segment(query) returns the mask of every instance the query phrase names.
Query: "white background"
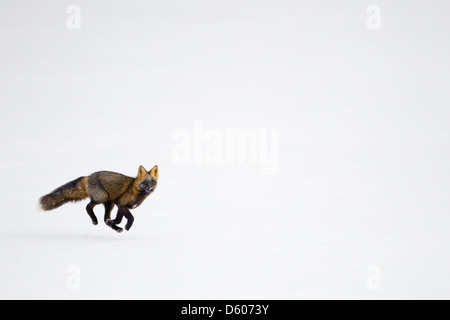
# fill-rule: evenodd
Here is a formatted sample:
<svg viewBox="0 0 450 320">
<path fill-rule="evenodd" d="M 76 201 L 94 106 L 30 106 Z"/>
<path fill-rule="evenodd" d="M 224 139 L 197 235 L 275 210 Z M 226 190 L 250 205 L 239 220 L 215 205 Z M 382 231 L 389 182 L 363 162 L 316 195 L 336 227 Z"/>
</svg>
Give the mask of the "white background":
<svg viewBox="0 0 450 320">
<path fill-rule="evenodd" d="M 450 129 L 449 124 L 450 72 L 450 5 L 448 1 L 255 1 L 219 0 L 167 1 L 0 1 L 0 107 L 1 171 L 0 298 L 76 299 L 81 298 L 222 299 L 373 299 L 450 298 Z M 103 169 L 134 176 L 140 164 L 148 169 L 158 163 L 161 177 L 156 192 L 133 212 L 136 222 L 131 230 L 118 235 L 102 223 L 94 227 L 85 211 L 86 202 L 67 205 L 49 213 L 38 209 L 38 198 L 72 179 Z M 174 164 L 172 132 L 182 129 L 192 131 L 196 120 L 206 129 L 279 129 L 279 171 L 273 175 L 261 175 L 258 165 Z M 81 8 L 81 30 L 67 29 L 67 6 L 74 4 Z M 381 8 L 381 30 L 369 30 L 366 25 L 369 4 Z M 100 222 L 103 215 L 101 206 L 95 208 Z M 371 265 L 380 272 L 373 275 Z"/>
</svg>

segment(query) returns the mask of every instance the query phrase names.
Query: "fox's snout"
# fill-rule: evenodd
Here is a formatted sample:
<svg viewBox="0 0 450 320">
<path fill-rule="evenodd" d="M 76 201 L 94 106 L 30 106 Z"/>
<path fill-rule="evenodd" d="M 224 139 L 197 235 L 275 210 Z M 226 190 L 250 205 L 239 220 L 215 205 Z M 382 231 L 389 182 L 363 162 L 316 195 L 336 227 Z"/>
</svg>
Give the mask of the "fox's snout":
<svg viewBox="0 0 450 320">
<path fill-rule="evenodd" d="M 149 180 L 151 181 L 145 180 L 143 184 L 143 190 L 146 194 L 150 194 L 155 190 L 157 183 L 155 180 Z"/>
</svg>

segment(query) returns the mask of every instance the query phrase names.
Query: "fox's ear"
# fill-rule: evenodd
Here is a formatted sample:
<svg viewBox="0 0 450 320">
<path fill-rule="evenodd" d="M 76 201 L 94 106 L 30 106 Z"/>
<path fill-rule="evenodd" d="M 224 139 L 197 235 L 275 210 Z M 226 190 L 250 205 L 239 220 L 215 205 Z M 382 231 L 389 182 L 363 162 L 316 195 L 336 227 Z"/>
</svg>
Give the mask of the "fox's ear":
<svg viewBox="0 0 450 320">
<path fill-rule="evenodd" d="M 141 165 L 139 168 L 138 173 L 138 178 L 140 178 L 146 175 L 147 173 L 146 169 Z"/>
<path fill-rule="evenodd" d="M 151 170 L 149 174 L 156 179 L 158 179 L 159 175 L 159 170 L 157 165 L 155 165 Z"/>
</svg>

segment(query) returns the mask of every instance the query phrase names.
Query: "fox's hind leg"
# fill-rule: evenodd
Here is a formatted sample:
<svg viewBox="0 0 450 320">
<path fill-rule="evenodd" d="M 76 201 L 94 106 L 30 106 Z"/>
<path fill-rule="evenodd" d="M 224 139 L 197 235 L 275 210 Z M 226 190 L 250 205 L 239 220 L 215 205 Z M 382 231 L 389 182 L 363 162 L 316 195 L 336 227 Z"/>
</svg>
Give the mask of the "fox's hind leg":
<svg viewBox="0 0 450 320">
<path fill-rule="evenodd" d="M 120 210 L 119 210 L 115 219 L 111 221 L 111 212 L 114 206 L 113 202 L 108 202 L 104 204 L 105 206 L 105 221 L 106 225 L 107 225 L 117 232 L 120 233 L 124 230 L 123 229 L 117 226 L 121 222 L 123 215 L 120 214 Z"/>
<path fill-rule="evenodd" d="M 105 213 L 104 220 L 106 225 L 107 225 L 117 232 L 121 233 L 124 230 L 116 225 L 119 223 L 116 223 L 117 218 L 117 216 L 115 220 L 111 220 L 111 212 L 114 206 L 114 205 L 111 201 L 107 201 L 109 202 L 104 203 L 105 209 Z"/>
<path fill-rule="evenodd" d="M 111 220 L 111 213 L 114 206 L 114 204 L 110 201 L 108 201 L 104 203 L 105 210 L 104 221 L 106 224 L 108 220 Z"/>
<path fill-rule="evenodd" d="M 98 221 L 96 216 L 95 215 L 93 210 L 94 208 L 98 203 L 92 200 L 86 207 L 86 210 L 91 219 L 93 224 L 96 225 L 98 224 Z"/>
</svg>

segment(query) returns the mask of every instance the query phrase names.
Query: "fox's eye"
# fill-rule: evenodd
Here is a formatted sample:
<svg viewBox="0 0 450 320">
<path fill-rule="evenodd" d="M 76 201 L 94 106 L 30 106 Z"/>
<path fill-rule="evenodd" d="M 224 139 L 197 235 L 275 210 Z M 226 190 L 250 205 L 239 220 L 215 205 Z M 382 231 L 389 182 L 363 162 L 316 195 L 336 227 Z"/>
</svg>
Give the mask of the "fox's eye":
<svg viewBox="0 0 450 320">
<path fill-rule="evenodd" d="M 142 183 L 147 186 L 148 185 L 148 181 L 146 180 Z"/>
</svg>

